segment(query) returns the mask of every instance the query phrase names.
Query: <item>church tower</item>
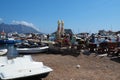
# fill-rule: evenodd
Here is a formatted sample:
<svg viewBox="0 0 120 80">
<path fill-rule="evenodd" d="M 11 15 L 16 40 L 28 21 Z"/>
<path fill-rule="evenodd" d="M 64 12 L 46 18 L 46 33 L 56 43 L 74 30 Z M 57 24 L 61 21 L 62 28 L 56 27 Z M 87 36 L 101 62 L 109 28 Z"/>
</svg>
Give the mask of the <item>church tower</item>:
<svg viewBox="0 0 120 80">
<path fill-rule="evenodd" d="M 61 29 L 60 25 L 61 23 L 59 19 L 57 23 L 58 25 L 58 26 L 56 34 L 56 39 L 60 39 L 61 38 L 61 34 L 59 33 L 61 33 Z"/>
<path fill-rule="evenodd" d="M 64 31 L 64 22 L 65 21 L 61 20 L 61 35 L 63 36 L 65 32 Z"/>
</svg>

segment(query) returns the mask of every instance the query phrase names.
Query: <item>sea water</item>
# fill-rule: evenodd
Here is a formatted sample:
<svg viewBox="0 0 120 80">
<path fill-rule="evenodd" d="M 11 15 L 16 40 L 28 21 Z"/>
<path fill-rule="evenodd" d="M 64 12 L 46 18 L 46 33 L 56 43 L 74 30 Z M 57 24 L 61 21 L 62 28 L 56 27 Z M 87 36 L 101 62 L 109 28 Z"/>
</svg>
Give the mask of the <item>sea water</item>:
<svg viewBox="0 0 120 80">
<path fill-rule="evenodd" d="M 18 53 L 15 47 L 14 48 L 14 44 L 0 44 L 0 49 L 8 49 L 8 51 L 6 55 L 9 57 L 14 57 L 18 56 Z"/>
</svg>

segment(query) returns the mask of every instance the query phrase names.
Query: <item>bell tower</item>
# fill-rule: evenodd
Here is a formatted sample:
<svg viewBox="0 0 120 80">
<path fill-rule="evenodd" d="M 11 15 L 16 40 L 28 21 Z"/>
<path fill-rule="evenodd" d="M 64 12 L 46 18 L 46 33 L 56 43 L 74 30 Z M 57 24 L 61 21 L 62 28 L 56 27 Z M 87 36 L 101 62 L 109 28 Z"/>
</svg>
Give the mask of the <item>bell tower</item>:
<svg viewBox="0 0 120 80">
<path fill-rule="evenodd" d="M 65 21 L 61 20 L 61 34 L 63 37 L 64 33 L 64 22 Z"/>
<path fill-rule="evenodd" d="M 61 33 L 60 35 L 61 31 L 61 26 L 60 28 L 61 23 L 59 19 L 57 23 L 58 25 L 58 26 L 56 34 L 56 39 L 60 39 L 61 37 Z"/>
</svg>

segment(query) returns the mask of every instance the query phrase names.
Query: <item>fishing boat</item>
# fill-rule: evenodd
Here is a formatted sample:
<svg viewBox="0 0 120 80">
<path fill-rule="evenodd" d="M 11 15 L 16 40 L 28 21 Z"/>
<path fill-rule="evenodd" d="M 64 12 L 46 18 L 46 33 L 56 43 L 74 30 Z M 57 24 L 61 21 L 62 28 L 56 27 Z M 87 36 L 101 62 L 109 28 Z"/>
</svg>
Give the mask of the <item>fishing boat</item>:
<svg viewBox="0 0 120 80">
<path fill-rule="evenodd" d="M 15 46 L 17 51 L 19 52 L 17 53 L 37 53 L 44 52 L 48 51 L 49 47 L 47 44 L 42 43 L 38 43 L 27 41 L 24 42 L 15 44 L 14 46 Z"/>
<path fill-rule="evenodd" d="M 6 54 L 8 50 L 6 49 L 0 49 L 0 55 L 2 55 Z"/>
<path fill-rule="evenodd" d="M 0 80 L 11 80 L 16 79 L 29 77 L 34 76 L 32 77 L 39 76 L 40 78 L 44 78 L 47 77 L 50 72 L 53 71 L 50 67 L 44 65 L 43 62 L 38 62 L 34 61 L 30 55 L 25 55 L 25 56 L 13 58 L 11 59 L 9 59 L 5 56 L 1 56 L 0 59 Z"/>
<path fill-rule="evenodd" d="M 17 53 L 37 53 L 44 52 L 48 51 L 49 47 L 47 46 L 43 46 L 39 47 L 35 47 L 23 48 L 17 48 L 15 49 L 19 52 Z"/>
</svg>

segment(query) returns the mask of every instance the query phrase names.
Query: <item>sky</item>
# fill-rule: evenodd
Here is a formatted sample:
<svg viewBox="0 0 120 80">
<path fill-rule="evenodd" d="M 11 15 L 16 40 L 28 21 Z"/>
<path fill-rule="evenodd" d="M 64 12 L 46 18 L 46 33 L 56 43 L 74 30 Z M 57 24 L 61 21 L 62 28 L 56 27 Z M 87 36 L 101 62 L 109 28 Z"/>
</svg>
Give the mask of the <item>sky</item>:
<svg viewBox="0 0 120 80">
<path fill-rule="evenodd" d="M 41 31 L 41 32 L 48 33 L 52 33 L 56 31 L 57 29 L 57 21 L 59 20 L 63 20 L 64 22 L 64 28 L 67 29 L 72 29 L 73 32 L 76 33 L 86 32 L 91 33 L 97 33 L 99 29 L 100 30 L 104 30 L 108 31 L 109 30 L 116 31 L 120 31 L 120 0 L 0 0 L 0 22 L 3 22 L 9 24 L 15 24 L 19 23 L 29 25 L 35 27 Z"/>
</svg>

